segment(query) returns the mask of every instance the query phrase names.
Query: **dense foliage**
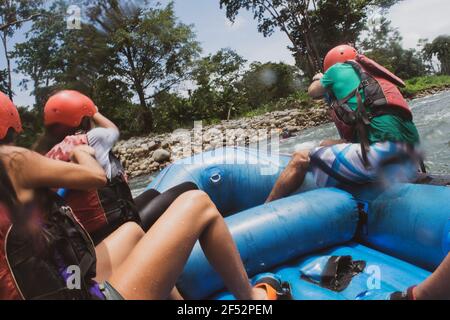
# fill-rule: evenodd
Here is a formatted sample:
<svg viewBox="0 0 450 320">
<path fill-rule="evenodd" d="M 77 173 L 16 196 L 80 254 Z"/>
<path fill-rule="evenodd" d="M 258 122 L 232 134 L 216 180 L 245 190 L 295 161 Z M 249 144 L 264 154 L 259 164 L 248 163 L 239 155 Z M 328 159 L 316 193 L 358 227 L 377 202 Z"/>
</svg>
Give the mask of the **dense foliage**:
<svg viewBox="0 0 450 320">
<path fill-rule="evenodd" d="M 442 35 L 434 39 L 430 44 L 425 39 L 422 44 L 423 46 L 423 52 L 426 62 L 431 66 L 432 70 L 436 71 L 433 59 L 436 57 L 439 63 L 438 72 L 444 75 L 450 75 L 450 35 Z"/>
<path fill-rule="evenodd" d="M 45 102 L 52 93 L 61 89 L 76 89 L 92 97 L 101 110 L 120 127 L 123 137 L 173 130 L 182 126 L 192 126 L 195 120 L 212 122 L 284 108 L 305 106 L 311 104 L 304 93 L 311 76 L 321 69 L 322 60 L 329 47 L 346 42 L 356 43 L 358 49 L 381 63 L 405 79 L 436 73 L 449 75 L 450 71 L 449 36 L 441 36 L 430 42 L 424 40 L 420 41 L 421 50 L 403 49 L 399 32 L 384 18 L 372 20 L 370 16 L 395 4 L 398 0 L 354 0 L 350 1 L 312 0 L 217 0 L 217 5 L 225 9 L 226 16 L 233 21 L 241 10 L 252 11 L 259 31 L 268 37 L 277 30 L 284 32 L 291 42 L 290 49 L 296 59 L 295 67 L 284 63 L 247 61 L 230 47 L 203 56 L 192 25 L 186 25 L 176 17 L 173 3 L 163 6 L 152 1 L 92 0 L 56 0 L 51 2 L 15 0 L 4 0 L 0 6 L 0 36 L 6 63 L 0 68 L 0 90 L 9 94 L 13 99 L 15 93 L 11 89 L 11 75 L 15 73 L 22 79 L 17 90 L 26 89 L 35 97 L 35 105 L 19 108 L 26 128 L 20 142 L 28 147 L 42 130 L 42 112 Z M 82 8 L 78 28 L 67 28 L 73 3 Z M 12 47 L 8 41 L 22 30 L 25 20 L 28 24 L 24 41 Z M 16 67 L 11 71 L 13 59 Z"/>
<path fill-rule="evenodd" d="M 0 3 L 0 38 L 3 48 L 3 57 L 6 64 L 6 77 L 0 79 L 6 87 L 4 91 L 11 98 L 13 97 L 12 84 L 12 79 L 11 60 L 8 41 L 21 26 L 26 22 L 41 15 L 42 11 L 40 8 L 43 4 L 42 0 L 29 1 L 25 0 L 2 0 Z M 0 77 L 5 75 L 3 73 Z"/>
<path fill-rule="evenodd" d="M 423 59 L 420 53 L 413 49 L 404 49 L 402 46 L 402 38 L 399 32 L 391 26 L 391 22 L 382 16 L 381 18 L 370 21 L 366 28 L 369 37 L 364 38 L 358 46 L 364 51 L 366 55 L 375 60 L 392 71 L 401 78 L 407 79 L 424 75 L 426 71 L 426 67 Z"/>
<path fill-rule="evenodd" d="M 241 10 L 251 11 L 258 22 L 258 31 L 267 37 L 273 34 L 277 29 L 285 33 L 291 43 L 290 49 L 295 57 L 297 66 L 303 70 L 307 75 L 311 77 L 322 68 L 322 60 L 330 47 L 345 43 L 355 43 L 364 27 L 370 12 L 375 9 L 387 9 L 400 0 L 265 0 L 220 0 L 220 4 L 225 10 L 228 18 L 233 21 Z"/>
</svg>

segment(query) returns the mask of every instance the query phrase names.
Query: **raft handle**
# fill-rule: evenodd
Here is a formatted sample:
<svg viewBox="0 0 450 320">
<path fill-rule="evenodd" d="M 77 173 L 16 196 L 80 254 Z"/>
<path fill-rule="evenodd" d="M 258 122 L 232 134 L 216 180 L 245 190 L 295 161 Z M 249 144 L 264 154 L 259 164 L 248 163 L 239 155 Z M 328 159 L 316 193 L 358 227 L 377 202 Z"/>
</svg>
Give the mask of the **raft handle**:
<svg viewBox="0 0 450 320">
<path fill-rule="evenodd" d="M 221 181 L 221 177 L 220 173 L 217 173 L 215 174 L 210 177 L 210 181 L 214 184 L 216 184 L 220 182 Z"/>
</svg>

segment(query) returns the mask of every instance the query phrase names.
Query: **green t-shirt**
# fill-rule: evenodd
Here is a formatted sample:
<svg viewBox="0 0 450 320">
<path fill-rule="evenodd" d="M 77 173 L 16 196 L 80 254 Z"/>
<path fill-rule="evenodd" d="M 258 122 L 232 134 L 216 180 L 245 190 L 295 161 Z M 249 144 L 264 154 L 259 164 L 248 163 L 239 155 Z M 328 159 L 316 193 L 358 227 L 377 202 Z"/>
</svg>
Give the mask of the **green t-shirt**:
<svg viewBox="0 0 450 320">
<path fill-rule="evenodd" d="M 417 144 L 420 140 L 418 132 L 416 127 L 412 121 L 407 121 L 397 116 L 391 115 L 384 115 L 373 118 L 368 130 L 368 137 L 370 143 L 389 141 L 407 142 L 413 145 Z M 321 84 L 326 88 L 330 89 L 338 100 L 342 99 L 349 95 L 351 91 L 358 87 L 361 81 L 358 74 L 351 65 L 340 63 L 329 68 L 321 80 Z M 357 101 L 356 97 L 352 97 L 348 103 L 349 107 L 353 110 L 357 110 Z M 362 97 L 364 101 L 364 93 L 361 91 Z"/>
</svg>

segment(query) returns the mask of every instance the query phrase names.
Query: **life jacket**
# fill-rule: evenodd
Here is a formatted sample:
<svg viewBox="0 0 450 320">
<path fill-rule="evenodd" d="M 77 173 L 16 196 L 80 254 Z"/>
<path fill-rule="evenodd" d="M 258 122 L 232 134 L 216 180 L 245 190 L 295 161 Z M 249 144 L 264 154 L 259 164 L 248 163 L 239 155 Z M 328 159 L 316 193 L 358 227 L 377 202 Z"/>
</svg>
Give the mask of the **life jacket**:
<svg viewBox="0 0 450 320">
<path fill-rule="evenodd" d="M 410 107 L 398 88 L 399 87 L 404 87 L 405 83 L 399 78 L 388 70 L 374 61 L 363 55 L 357 55 L 356 60 L 350 60 L 344 63 L 351 65 L 358 74 L 361 80 L 360 85 L 341 100 L 336 99 L 331 91 L 329 92 L 331 100 L 331 116 L 342 139 L 354 142 L 357 135 L 361 143 L 363 157 L 366 163 L 369 144 L 367 137 L 367 126 L 369 126 L 373 118 L 383 115 L 389 114 L 398 116 L 405 120 L 411 121 L 413 117 Z M 348 101 L 356 95 L 358 106 L 354 112 L 348 105 Z M 362 101 L 361 90 L 364 94 L 365 100 Z"/>
<path fill-rule="evenodd" d="M 109 157 L 112 165 L 119 174 L 109 179 L 106 185 L 102 188 L 85 191 L 75 190 L 70 190 L 65 194 L 64 199 L 72 209 L 75 215 L 90 234 L 96 244 L 98 243 L 124 223 L 130 221 L 141 223 L 140 218 L 131 193 L 124 170 L 119 160 L 110 152 Z M 72 149 L 77 145 L 88 144 L 87 135 L 81 134 L 66 137 L 62 142 L 50 150 L 45 156 L 56 160 L 69 161 L 69 155 Z"/>
<path fill-rule="evenodd" d="M 69 207 L 62 205 L 55 195 L 51 212 L 43 215 L 39 209 L 33 207 L 26 211 L 27 215 L 38 212 L 40 220 L 38 235 L 32 236 L 22 227 L 12 223 L 8 210 L 0 202 L 0 300 L 40 299 L 51 300 L 101 300 L 105 298 L 94 279 L 96 275 L 96 256 L 94 244 L 88 234 L 73 215 Z M 70 277 L 75 274 L 71 268 L 78 267 L 80 278 L 73 282 Z M 68 286 L 72 283 L 76 287 Z"/>
</svg>

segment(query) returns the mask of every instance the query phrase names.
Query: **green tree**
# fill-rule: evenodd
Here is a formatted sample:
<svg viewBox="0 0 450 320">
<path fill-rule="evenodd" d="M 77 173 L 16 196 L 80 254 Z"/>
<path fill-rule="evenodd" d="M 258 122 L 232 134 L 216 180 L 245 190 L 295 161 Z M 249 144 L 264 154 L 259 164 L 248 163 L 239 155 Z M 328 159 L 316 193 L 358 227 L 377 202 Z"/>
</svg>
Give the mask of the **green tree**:
<svg viewBox="0 0 450 320">
<path fill-rule="evenodd" d="M 31 93 L 35 96 L 36 104 L 41 110 L 48 96 L 56 82 L 55 78 L 57 73 L 62 73 L 60 66 L 62 47 L 65 44 L 64 37 L 66 30 L 63 14 L 65 7 L 63 2 L 59 1 L 53 4 L 49 9 L 41 18 L 34 21 L 29 31 L 25 34 L 26 42 L 16 44 L 11 56 L 16 60 L 17 68 L 13 71 L 26 75 L 19 84 L 23 88 L 28 90 L 31 81 L 32 88 Z"/>
<path fill-rule="evenodd" d="M 36 140 L 37 135 L 41 133 L 43 126 L 43 118 L 40 114 L 37 109 L 23 107 L 19 106 L 18 109 L 21 118 L 23 130 L 21 134 L 17 136 L 16 143 L 21 146 L 28 148 L 31 148 L 33 144 Z"/>
<path fill-rule="evenodd" d="M 105 0 L 97 3 L 90 11 L 89 15 L 95 26 L 104 32 L 109 46 L 113 48 L 118 59 L 114 69 L 117 75 L 123 79 L 136 94 L 139 100 L 140 106 L 139 119 L 144 129 L 148 131 L 152 129 L 154 121 L 151 106 L 151 102 L 157 95 L 169 90 L 187 78 L 193 61 L 197 56 L 200 50 L 191 26 L 180 23 L 174 14 L 173 3 L 169 3 L 166 7 L 148 7 L 144 1 L 143 6 L 137 6 L 113 0 Z"/>
<path fill-rule="evenodd" d="M 8 90 L 7 77 L 7 71 L 5 70 L 0 70 L 0 92 L 4 92 L 5 94 Z"/>
<path fill-rule="evenodd" d="M 281 98 L 285 98 L 304 87 L 301 72 L 297 67 L 285 64 L 286 63 L 264 63 L 256 62 L 251 64 L 250 68 L 244 75 L 240 83 L 243 88 L 247 102 L 252 108 L 256 108 L 264 104 L 272 102 Z"/>
<path fill-rule="evenodd" d="M 40 8 L 42 4 L 42 0 L 29 1 L 27 0 L 2 0 L 0 3 L 0 37 L 3 47 L 3 53 L 6 63 L 6 85 L 7 83 L 6 91 L 10 98 L 13 98 L 12 86 L 11 61 L 10 52 L 8 44 L 8 39 L 12 37 L 19 28 L 27 21 L 29 21 L 37 17 L 41 14 Z"/>
<path fill-rule="evenodd" d="M 155 131 L 160 132 L 169 132 L 182 127 L 191 127 L 194 121 L 200 119 L 204 120 L 206 117 L 196 119 L 199 113 L 193 106 L 190 99 L 182 96 L 179 94 L 166 91 L 155 97 L 154 105 L 155 125 Z"/>
<path fill-rule="evenodd" d="M 187 95 L 183 95 L 175 93 L 163 92 L 155 98 L 155 123 L 158 130 L 169 131 L 178 128 L 192 125 L 194 120 L 201 120 L 210 121 L 220 119 L 226 119 L 239 114 L 244 110 L 247 105 L 240 82 L 246 61 L 234 51 L 229 49 L 222 49 L 217 52 L 197 60 L 193 69 L 190 87 L 187 91 Z"/>
<path fill-rule="evenodd" d="M 76 89 L 92 97 L 102 111 L 121 127 L 123 136 L 138 135 L 148 132 L 152 128 L 154 103 L 159 95 L 163 95 L 162 100 L 173 86 L 189 76 L 189 69 L 199 49 L 190 28 L 177 22 L 171 5 L 165 8 L 147 9 L 119 4 L 114 1 L 83 1 L 84 6 L 91 19 L 83 19 L 79 30 L 69 30 L 64 19 L 69 3 L 65 0 L 54 1 L 42 19 L 34 21 L 24 43 L 16 45 L 14 53 L 17 63 L 16 71 L 25 74 L 26 78 L 20 85 L 25 88 L 31 84 L 33 93 L 36 98 L 35 111 L 38 118 L 42 118 L 42 107 L 50 94 L 59 89 Z M 131 103 L 132 95 L 141 96 L 136 88 L 143 88 L 145 107 Z M 125 23 L 118 28 L 118 20 Z M 115 17 L 116 12 L 121 12 L 121 16 Z M 113 25 L 115 29 L 107 29 Z"/>
<path fill-rule="evenodd" d="M 430 43 L 425 42 L 423 45 L 423 53 L 426 60 L 433 66 L 433 59 L 437 58 L 440 64 L 440 73 L 446 75 L 450 75 L 450 35 L 441 35 L 436 38 Z"/>
<path fill-rule="evenodd" d="M 419 52 L 414 49 L 404 49 L 402 45 L 402 38 L 398 30 L 392 27 L 391 22 L 384 17 L 370 20 L 366 28 L 368 36 L 361 41 L 359 46 L 367 56 L 375 60 L 402 78 L 408 79 L 424 75 L 426 72 L 426 68 Z"/>
<path fill-rule="evenodd" d="M 226 9 L 226 15 L 232 22 L 241 10 L 251 11 L 258 22 L 258 31 L 267 37 L 272 35 L 277 28 L 285 33 L 291 42 L 289 49 L 293 52 L 297 64 L 307 75 L 311 76 L 322 68 L 322 58 L 331 47 L 340 43 L 355 42 L 363 28 L 370 10 L 377 8 L 388 8 L 399 0 L 220 0 L 220 7 Z"/>
<path fill-rule="evenodd" d="M 242 94 L 238 87 L 246 61 L 234 51 L 230 49 L 222 49 L 216 53 L 203 58 L 197 62 L 192 74 L 192 78 L 195 82 L 197 86 L 196 90 L 190 95 L 190 100 L 195 111 L 195 118 L 200 119 L 204 117 L 208 118 L 215 117 L 223 119 L 229 119 L 233 111 L 238 112 L 239 107 L 243 105 Z"/>
<path fill-rule="evenodd" d="M 134 128 L 132 120 L 136 119 L 137 108 L 130 108 L 130 100 L 132 96 L 126 83 L 116 75 L 114 67 L 118 59 L 113 48 L 109 47 L 104 34 L 100 32 L 90 24 L 82 23 L 81 28 L 77 30 L 68 29 L 64 17 L 68 7 L 68 1 L 61 0 L 53 3 L 46 14 L 40 19 L 35 21 L 26 35 L 27 41 L 16 45 L 14 53 L 17 64 L 16 71 L 28 76 L 20 83 L 25 89 L 31 81 L 33 88 L 32 92 L 36 99 L 35 109 L 41 118 L 44 104 L 50 94 L 59 89 L 73 89 L 78 90 L 93 98 L 103 112 L 114 120 L 119 121 L 123 119 L 124 113 L 122 109 L 133 110 L 135 114 L 125 113 L 130 115 L 129 119 L 123 122 Z"/>
</svg>

